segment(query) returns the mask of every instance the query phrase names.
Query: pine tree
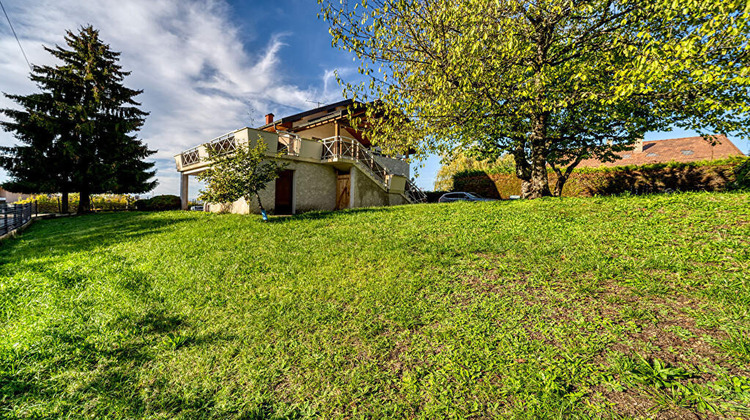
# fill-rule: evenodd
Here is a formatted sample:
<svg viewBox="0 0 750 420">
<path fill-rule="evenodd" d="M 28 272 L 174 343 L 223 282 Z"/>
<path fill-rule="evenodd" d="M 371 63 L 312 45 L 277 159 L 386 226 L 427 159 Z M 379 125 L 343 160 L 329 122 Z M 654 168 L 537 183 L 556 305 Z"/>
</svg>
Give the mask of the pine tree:
<svg viewBox="0 0 750 420">
<path fill-rule="evenodd" d="M 0 123 L 6 131 L 13 132 L 21 145 L 0 148 L 0 166 L 5 167 L 12 180 L 5 184 L 8 188 L 21 192 L 62 192 L 65 204 L 68 192 L 80 192 L 78 213 L 90 211 L 90 195 L 100 193 L 143 193 L 155 187 L 153 164 L 142 160 L 155 153 L 133 134 L 142 127 L 147 113 L 139 109 L 140 104 L 133 99 L 143 91 L 129 89 L 121 83 L 130 72 L 123 71 L 118 62 L 120 53 L 112 51 L 109 46 L 100 40 L 98 30 L 88 26 L 80 29 L 78 34 L 68 31 L 65 40 L 69 50 L 59 46 L 44 49 L 62 62 L 56 66 L 33 66 L 30 78 L 42 92 L 28 95 L 5 95 L 21 106 L 22 110 L 4 109 L 0 111 L 13 121 Z"/>
</svg>

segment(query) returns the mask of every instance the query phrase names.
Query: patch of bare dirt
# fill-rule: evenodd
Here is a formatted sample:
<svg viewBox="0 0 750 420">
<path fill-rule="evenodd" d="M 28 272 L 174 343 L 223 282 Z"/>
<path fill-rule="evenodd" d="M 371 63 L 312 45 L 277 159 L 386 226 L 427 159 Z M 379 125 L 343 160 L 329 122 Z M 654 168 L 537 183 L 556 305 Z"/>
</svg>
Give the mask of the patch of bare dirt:
<svg viewBox="0 0 750 420">
<path fill-rule="evenodd" d="M 592 392 L 607 403 L 612 405 L 613 410 L 620 416 L 627 418 L 636 418 L 665 420 L 700 419 L 718 419 L 719 417 L 702 413 L 699 415 L 685 408 L 679 407 L 675 407 L 668 409 L 660 409 L 649 396 L 641 393 L 634 389 L 629 389 L 619 392 L 609 390 L 604 387 L 593 387 Z"/>
</svg>

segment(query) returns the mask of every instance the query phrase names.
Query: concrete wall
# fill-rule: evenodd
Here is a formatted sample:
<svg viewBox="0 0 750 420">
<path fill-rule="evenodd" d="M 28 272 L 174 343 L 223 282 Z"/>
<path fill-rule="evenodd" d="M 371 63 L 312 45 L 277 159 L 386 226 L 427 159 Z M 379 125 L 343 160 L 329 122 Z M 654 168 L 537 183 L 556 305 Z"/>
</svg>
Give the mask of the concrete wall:
<svg viewBox="0 0 750 420">
<path fill-rule="evenodd" d="M 295 213 L 318 210 L 334 210 L 336 202 L 336 174 L 334 168 L 326 165 L 303 162 L 291 162 L 284 160 L 290 164 L 284 169 L 294 170 L 293 181 L 293 198 Z M 216 212 L 222 212 L 227 211 L 233 213 L 245 214 L 250 213 L 261 213 L 255 198 L 249 204 L 242 199 L 228 205 L 210 204 L 209 211 Z M 269 213 L 273 214 L 275 209 L 275 181 L 272 181 L 259 194 L 264 207 Z"/>
<path fill-rule="evenodd" d="M 351 190 L 352 198 L 351 202 L 353 208 L 364 207 L 368 207 L 383 206 L 405 204 L 405 201 L 400 194 L 388 193 L 364 173 L 355 167 L 351 168 L 351 178 L 352 186 Z"/>
<path fill-rule="evenodd" d="M 409 163 L 403 160 L 390 158 L 382 156 L 374 155 L 376 162 L 384 167 L 391 173 L 409 178 L 410 171 L 410 167 Z"/>
</svg>

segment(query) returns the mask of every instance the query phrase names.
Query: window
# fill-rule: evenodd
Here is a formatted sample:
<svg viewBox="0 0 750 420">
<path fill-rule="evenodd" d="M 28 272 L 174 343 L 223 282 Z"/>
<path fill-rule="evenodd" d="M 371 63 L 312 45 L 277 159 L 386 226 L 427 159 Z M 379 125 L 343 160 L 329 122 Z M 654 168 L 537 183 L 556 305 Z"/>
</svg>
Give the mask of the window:
<svg viewBox="0 0 750 420">
<path fill-rule="evenodd" d="M 630 158 L 633 156 L 630 154 L 625 154 L 624 153 L 623 158 Z"/>
<path fill-rule="evenodd" d="M 648 153 L 647 156 L 650 157 L 655 157 L 659 155 L 656 153 L 650 152 L 652 153 Z"/>
<path fill-rule="evenodd" d="M 680 152 L 684 155 L 693 155 L 694 153 L 694 151 L 690 150 L 683 150 Z"/>
</svg>

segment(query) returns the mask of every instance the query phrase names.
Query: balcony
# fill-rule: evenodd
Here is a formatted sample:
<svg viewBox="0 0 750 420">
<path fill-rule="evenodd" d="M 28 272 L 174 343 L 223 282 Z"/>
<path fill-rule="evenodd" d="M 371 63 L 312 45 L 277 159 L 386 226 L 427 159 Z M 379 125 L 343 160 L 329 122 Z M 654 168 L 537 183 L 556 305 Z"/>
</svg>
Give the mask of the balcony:
<svg viewBox="0 0 750 420">
<path fill-rule="evenodd" d="M 389 171 L 377 162 L 372 152 L 355 139 L 339 136 L 337 137 L 332 137 L 322 140 L 323 148 L 321 160 L 325 162 L 332 162 L 344 160 L 349 160 L 354 162 L 358 162 L 365 166 L 374 177 L 385 185 Z"/>
<path fill-rule="evenodd" d="M 312 163 L 330 164 L 345 170 L 351 166 L 355 166 L 363 172 L 386 191 L 402 194 L 410 203 L 425 202 L 425 194 L 408 179 L 409 165 L 405 160 L 378 155 L 353 138 L 338 136 L 331 137 L 321 140 L 302 139 L 296 134 L 281 132 L 277 134 L 244 128 L 216 138 L 207 143 L 187 150 L 175 156 L 178 171 L 186 175 L 198 174 L 211 166 L 209 158 L 210 152 L 221 155 L 234 152 L 240 144 L 252 144 L 256 141 L 263 141 L 267 146 L 267 156 Z"/>
</svg>

